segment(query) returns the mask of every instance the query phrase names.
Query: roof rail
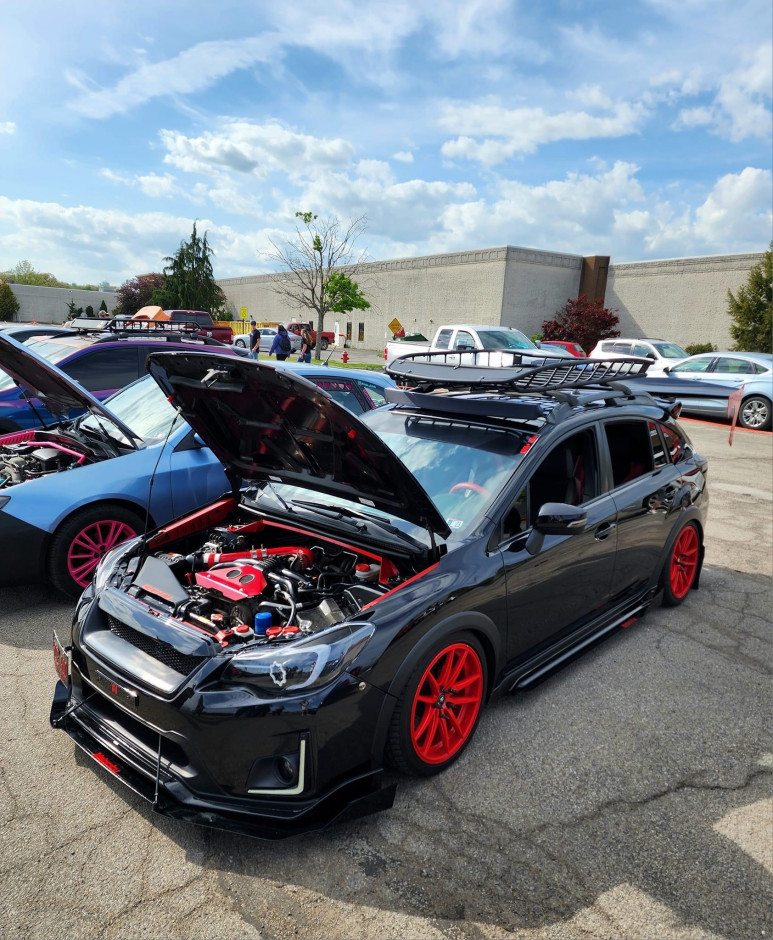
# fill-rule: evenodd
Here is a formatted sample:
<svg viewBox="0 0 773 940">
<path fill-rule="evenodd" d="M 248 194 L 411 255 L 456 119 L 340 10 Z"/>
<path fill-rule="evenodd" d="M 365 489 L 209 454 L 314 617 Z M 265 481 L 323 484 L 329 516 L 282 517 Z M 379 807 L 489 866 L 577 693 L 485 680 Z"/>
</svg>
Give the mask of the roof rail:
<svg viewBox="0 0 773 940">
<path fill-rule="evenodd" d="M 639 358 L 603 359 L 560 358 L 509 350 L 462 352 L 436 352 L 408 354 L 392 361 L 384 370 L 400 384 L 408 384 L 422 391 L 443 388 L 453 390 L 545 393 L 560 389 L 578 389 L 605 386 L 621 380 L 644 377 L 651 361 Z"/>
<path fill-rule="evenodd" d="M 107 320 L 85 317 L 72 319 L 70 326 L 78 332 L 91 332 L 151 335 L 176 333 L 174 334 L 192 335 L 198 333 L 199 328 L 198 324 L 191 322 L 176 322 L 157 320 L 133 319 L 117 317 Z"/>
</svg>

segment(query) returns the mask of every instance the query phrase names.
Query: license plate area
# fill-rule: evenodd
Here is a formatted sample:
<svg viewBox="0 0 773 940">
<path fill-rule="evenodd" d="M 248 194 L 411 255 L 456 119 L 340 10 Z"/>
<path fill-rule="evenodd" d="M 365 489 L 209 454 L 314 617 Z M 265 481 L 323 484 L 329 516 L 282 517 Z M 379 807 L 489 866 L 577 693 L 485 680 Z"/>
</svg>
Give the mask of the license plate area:
<svg viewBox="0 0 773 940">
<path fill-rule="evenodd" d="M 68 685 L 71 672 L 72 656 L 71 651 L 71 647 L 67 647 L 62 644 L 57 635 L 56 631 L 53 631 L 52 638 L 52 646 L 55 670 L 58 677 L 64 685 Z"/>
</svg>

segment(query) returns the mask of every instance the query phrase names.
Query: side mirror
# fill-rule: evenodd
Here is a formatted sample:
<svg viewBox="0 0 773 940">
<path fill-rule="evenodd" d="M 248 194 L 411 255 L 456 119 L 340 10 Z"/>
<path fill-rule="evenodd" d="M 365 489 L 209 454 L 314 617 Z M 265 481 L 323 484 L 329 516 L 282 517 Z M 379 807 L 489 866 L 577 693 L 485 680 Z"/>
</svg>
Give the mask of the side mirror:
<svg viewBox="0 0 773 940">
<path fill-rule="evenodd" d="M 538 516 L 524 547 L 529 554 L 534 555 L 541 550 L 545 535 L 567 535 L 578 534 L 583 531 L 587 522 L 587 512 L 578 507 L 562 503 L 546 503 L 540 508 Z"/>
<path fill-rule="evenodd" d="M 201 438 L 198 433 L 195 433 L 192 440 L 192 443 L 195 448 L 205 448 L 206 446 L 204 442 Z"/>
<path fill-rule="evenodd" d="M 672 366 L 665 366 L 663 367 L 663 371 L 665 374 L 669 374 L 671 371 Z"/>
</svg>

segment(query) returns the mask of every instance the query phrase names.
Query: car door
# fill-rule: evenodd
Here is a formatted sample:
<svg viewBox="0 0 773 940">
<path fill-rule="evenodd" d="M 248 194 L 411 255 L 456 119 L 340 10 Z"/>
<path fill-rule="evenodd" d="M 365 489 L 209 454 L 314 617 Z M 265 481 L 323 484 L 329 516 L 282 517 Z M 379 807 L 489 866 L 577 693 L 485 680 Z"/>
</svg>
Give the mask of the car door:
<svg viewBox="0 0 773 940">
<path fill-rule="evenodd" d="M 223 467 L 209 448 L 204 446 L 189 427 L 181 436 L 175 432 L 175 438 L 166 444 L 164 453 L 158 463 L 162 478 L 157 481 L 160 492 L 169 492 L 173 513 L 169 518 L 176 518 L 207 504 L 231 489 Z"/>
<path fill-rule="evenodd" d="M 682 486 L 680 472 L 674 461 L 684 454 L 684 447 L 671 440 L 665 445 L 658 422 L 640 418 L 609 419 L 603 423 L 602 450 L 606 449 L 605 460 L 607 477 L 605 484 L 610 492 L 617 510 L 617 550 L 613 576 L 612 602 L 617 602 L 627 597 L 633 597 L 646 588 L 659 561 L 673 524 L 672 510 L 678 503 Z"/>
<path fill-rule="evenodd" d="M 500 546 L 506 574 L 508 617 L 508 661 L 524 659 L 602 615 L 609 603 L 617 539 L 615 502 L 603 489 L 603 477 L 600 473 L 597 433 L 591 426 L 560 440 L 516 486 L 515 497 L 503 514 Z M 558 502 L 581 506 L 588 515 L 582 530 L 570 535 L 546 535 L 527 548 L 540 506 L 548 502 Z"/>
</svg>

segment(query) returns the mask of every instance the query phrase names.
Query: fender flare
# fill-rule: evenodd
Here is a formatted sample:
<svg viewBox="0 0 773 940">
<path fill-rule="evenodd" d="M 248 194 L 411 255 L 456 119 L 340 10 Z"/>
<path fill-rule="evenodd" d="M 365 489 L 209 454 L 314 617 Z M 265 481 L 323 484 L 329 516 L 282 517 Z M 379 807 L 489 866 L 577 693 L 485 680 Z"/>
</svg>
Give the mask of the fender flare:
<svg viewBox="0 0 773 940">
<path fill-rule="evenodd" d="M 699 532 L 700 544 L 698 563 L 694 581 L 691 589 L 696 591 L 699 587 L 701 574 L 705 553 L 705 544 L 704 540 L 705 530 L 698 510 L 694 507 L 682 510 L 676 520 L 651 578 L 650 588 L 661 590 L 660 580 L 665 564 L 671 553 L 677 537 L 684 527 L 691 522 L 695 523 Z"/>
<path fill-rule="evenodd" d="M 487 661 L 488 677 L 486 696 L 487 702 L 495 685 L 495 677 L 502 668 L 504 656 L 501 633 L 489 617 L 477 611 L 468 611 L 454 614 L 432 626 L 414 646 L 399 667 L 385 694 L 377 721 L 373 741 L 372 760 L 375 767 L 383 767 L 387 738 L 393 713 L 400 695 L 421 659 L 442 639 L 464 631 L 473 633 L 481 641 Z"/>
</svg>

